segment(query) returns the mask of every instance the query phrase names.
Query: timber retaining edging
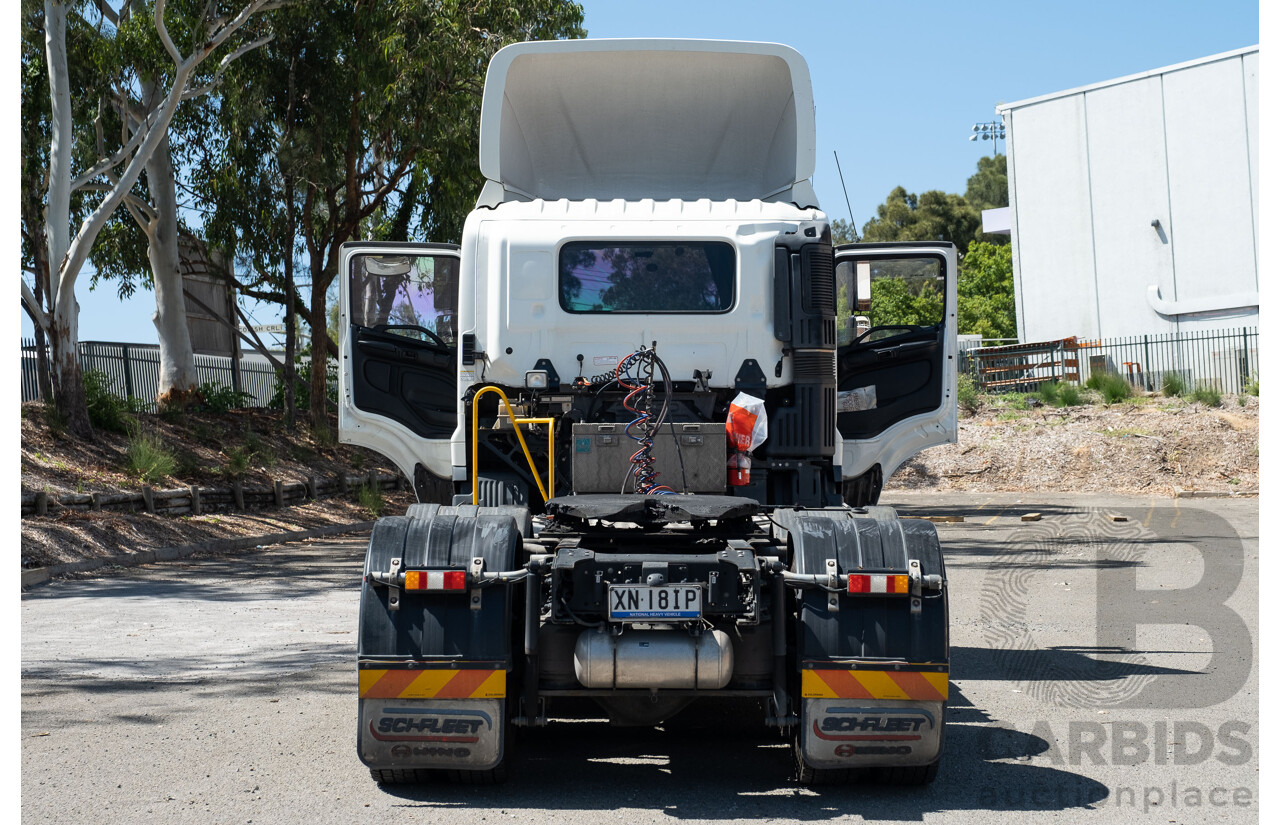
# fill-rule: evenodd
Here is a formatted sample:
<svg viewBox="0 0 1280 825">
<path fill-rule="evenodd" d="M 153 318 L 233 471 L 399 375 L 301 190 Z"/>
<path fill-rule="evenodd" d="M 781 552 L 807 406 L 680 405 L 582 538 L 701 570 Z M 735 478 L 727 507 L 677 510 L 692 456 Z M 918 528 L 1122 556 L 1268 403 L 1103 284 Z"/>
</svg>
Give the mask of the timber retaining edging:
<svg viewBox="0 0 1280 825">
<path fill-rule="evenodd" d="M 167 515 L 200 515 L 206 512 L 222 512 L 292 506 L 336 495 L 345 497 L 362 485 L 371 484 L 381 490 L 408 489 L 408 483 L 401 474 L 385 474 L 374 471 L 366 474 L 343 473 L 333 477 L 311 476 L 302 482 L 273 481 L 272 486 L 246 485 L 234 480 L 229 487 L 206 487 L 198 485 L 158 491 L 146 486 L 138 493 L 70 493 L 55 497 L 43 491 L 23 494 L 21 498 L 22 517 L 54 515 L 61 511 L 98 511 L 109 510 Z"/>
</svg>

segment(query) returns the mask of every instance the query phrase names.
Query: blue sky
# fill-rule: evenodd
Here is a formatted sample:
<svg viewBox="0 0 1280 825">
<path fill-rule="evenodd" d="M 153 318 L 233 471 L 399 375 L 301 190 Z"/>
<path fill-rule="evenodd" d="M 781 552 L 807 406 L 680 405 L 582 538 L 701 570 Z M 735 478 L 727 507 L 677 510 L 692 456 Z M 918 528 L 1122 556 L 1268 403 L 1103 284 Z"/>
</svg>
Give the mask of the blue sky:
<svg viewBox="0 0 1280 825">
<path fill-rule="evenodd" d="M 996 105 L 1136 73 L 1254 44 L 1259 40 L 1258 5 L 1251 0 L 1220 0 L 1214 3 L 1079 0 L 1073 3 L 1021 2 L 762 2 L 758 0 L 584 0 L 585 24 L 590 37 L 676 37 L 774 41 L 793 46 L 808 60 L 814 85 L 817 127 L 817 163 L 813 182 L 822 207 L 834 218 L 849 218 L 832 153 L 838 151 L 854 219 L 861 228 L 892 188 L 900 184 L 914 193 L 934 189 L 962 193 L 979 157 L 992 152 L 992 141 L 968 141 L 972 124 L 993 119 Z M 79 286 L 81 340 L 155 342 L 153 294 L 143 291 L 122 306 L 109 283 L 90 293 L 86 277 Z M 259 323 L 275 322 L 269 309 L 252 311 Z M 22 335 L 32 334 L 23 314 Z"/>
</svg>

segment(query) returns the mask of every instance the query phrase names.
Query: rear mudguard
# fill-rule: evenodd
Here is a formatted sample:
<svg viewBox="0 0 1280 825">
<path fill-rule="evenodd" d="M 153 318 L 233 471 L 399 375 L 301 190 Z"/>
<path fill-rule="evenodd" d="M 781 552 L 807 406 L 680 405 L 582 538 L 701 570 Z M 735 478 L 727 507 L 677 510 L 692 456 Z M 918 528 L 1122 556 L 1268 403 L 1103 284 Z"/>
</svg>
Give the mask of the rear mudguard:
<svg viewBox="0 0 1280 825">
<path fill-rule="evenodd" d="M 942 744 L 949 671 L 948 605 L 943 560 L 934 524 L 923 520 L 899 519 L 890 508 L 874 508 L 865 515 L 851 510 L 789 511 L 774 517 L 788 533 L 795 572 L 812 575 L 828 573 L 827 559 L 836 559 L 839 574 L 862 571 L 907 570 L 912 560 L 919 561 L 921 576 L 939 575 L 944 588 L 917 596 L 838 596 L 838 609 L 830 610 L 828 592 L 817 588 L 798 591 L 796 624 L 800 698 L 800 746 L 805 762 L 814 768 L 839 768 L 925 765 L 938 760 Z"/>
<path fill-rule="evenodd" d="M 507 683 L 511 669 L 512 599 L 510 587 L 496 586 L 470 591 L 443 593 L 400 592 L 399 609 L 391 609 L 389 588 L 373 585 L 369 573 L 390 571 L 392 559 L 401 558 L 401 569 L 469 569 L 474 558 L 483 558 L 485 571 L 514 570 L 522 551 L 522 527 L 511 512 L 488 512 L 483 508 L 433 508 L 415 510 L 410 516 L 382 518 L 375 525 L 366 558 L 358 637 L 359 705 L 357 744 L 360 760 L 372 769 L 437 769 L 488 770 L 503 760 L 507 709 Z"/>
</svg>

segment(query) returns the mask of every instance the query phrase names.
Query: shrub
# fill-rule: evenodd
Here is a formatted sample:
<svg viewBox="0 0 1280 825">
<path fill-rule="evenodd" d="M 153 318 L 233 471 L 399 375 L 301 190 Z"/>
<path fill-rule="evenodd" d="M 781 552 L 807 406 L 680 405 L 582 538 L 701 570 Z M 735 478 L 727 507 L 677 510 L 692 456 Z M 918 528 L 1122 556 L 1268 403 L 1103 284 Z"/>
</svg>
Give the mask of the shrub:
<svg viewBox="0 0 1280 825">
<path fill-rule="evenodd" d="M 367 482 L 357 487 L 357 501 L 360 506 L 368 511 L 376 518 L 380 517 L 385 505 L 380 488 L 372 482 Z"/>
<path fill-rule="evenodd" d="M 1056 405 L 1060 407 L 1068 407 L 1079 406 L 1084 403 L 1078 388 L 1070 384 L 1060 385 L 1058 391 Z"/>
<path fill-rule="evenodd" d="M 1041 383 L 1038 388 L 1038 396 L 1045 404 L 1057 406 L 1058 397 L 1060 389 L 1059 383 L 1055 380 Z"/>
<path fill-rule="evenodd" d="M 1222 403 L 1221 394 L 1215 389 L 1208 387 L 1199 387 L 1189 396 L 1192 401 L 1204 404 L 1210 407 L 1219 407 Z"/>
<path fill-rule="evenodd" d="M 1024 410 L 1028 409 L 1027 397 L 1025 395 L 1016 393 L 1009 393 L 999 396 L 999 405 L 1005 409 Z"/>
<path fill-rule="evenodd" d="M 173 473 L 177 464 L 175 457 L 165 446 L 158 435 L 135 429 L 130 436 L 126 450 L 126 466 L 145 483 L 152 484 Z"/>
<path fill-rule="evenodd" d="M 131 419 L 128 414 L 129 406 L 127 402 L 112 392 L 110 379 L 103 371 L 90 370 L 83 373 L 83 383 L 90 422 L 95 428 L 111 432 L 126 433 Z"/>
<path fill-rule="evenodd" d="M 1096 391 L 1101 395 L 1105 403 L 1110 404 L 1119 402 L 1131 397 L 1133 393 L 1132 387 L 1126 379 L 1116 373 L 1108 372 L 1094 372 L 1086 383 L 1087 387 Z"/>
<path fill-rule="evenodd" d="M 957 380 L 957 401 L 960 408 L 968 414 L 973 414 L 978 410 L 980 403 L 977 388 L 972 376 L 962 373 Z"/>
<path fill-rule="evenodd" d="M 1163 377 L 1162 386 L 1162 392 L 1164 396 L 1169 397 L 1180 396 L 1185 393 L 1186 389 L 1185 381 L 1179 373 L 1173 372 L 1166 372 Z"/>
<path fill-rule="evenodd" d="M 252 451 L 245 447 L 237 447 L 227 452 L 228 460 L 223 469 L 224 475 L 231 478 L 241 478 L 247 473 L 252 463 L 253 455 Z"/>
<path fill-rule="evenodd" d="M 251 458 L 265 468 L 273 466 L 276 460 L 276 455 L 262 440 L 254 431 L 246 432 L 244 449 L 248 451 Z"/>
<path fill-rule="evenodd" d="M 53 435 L 60 438 L 65 432 L 66 428 L 66 422 L 65 418 L 57 407 L 53 402 L 44 402 L 42 405 L 43 419 L 45 424 Z"/>
<path fill-rule="evenodd" d="M 1259 376 L 1255 373 L 1247 380 L 1243 388 L 1243 394 L 1257 396 L 1259 395 Z"/>
<path fill-rule="evenodd" d="M 220 414 L 229 412 L 230 410 L 245 407 L 248 400 L 253 398 L 252 394 L 242 391 L 237 391 L 231 387 L 220 385 L 214 382 L 207 382 L 200 385 L 197 391 L 200 399 L 195 408 L 208 412 Z"/>
</svg>

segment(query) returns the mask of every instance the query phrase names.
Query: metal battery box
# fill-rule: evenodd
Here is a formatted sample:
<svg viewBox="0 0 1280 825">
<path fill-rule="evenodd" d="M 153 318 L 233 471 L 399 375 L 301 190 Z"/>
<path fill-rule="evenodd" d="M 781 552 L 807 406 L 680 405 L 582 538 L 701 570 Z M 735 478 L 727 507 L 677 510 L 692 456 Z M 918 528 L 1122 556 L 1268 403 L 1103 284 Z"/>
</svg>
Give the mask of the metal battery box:
<svg viewBox="0 0 1280 825">
<path fill-rule="evenodd" d="M 659 477 L 658 482 L 677 492 L 708 493 L 724 493 L 727 481 L 726 427 L 724 423 L 689 423 L 665 422 L 655 435 L 652 452 Z M 635 491 L 630 458 L 640 447 L 640 443 L 628 435 L 626 423 L 574 423 L 573 428 L 572 466 L 574 492 L 579 493 L 614 493 Z M 638 425 L 632 433 L 640 435 Z"/>
</svg>

